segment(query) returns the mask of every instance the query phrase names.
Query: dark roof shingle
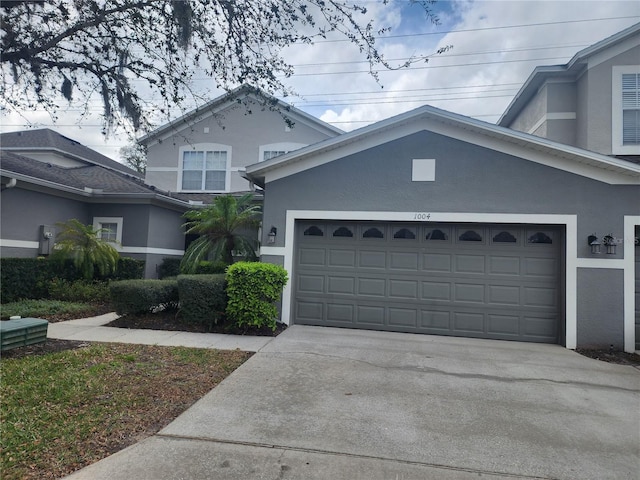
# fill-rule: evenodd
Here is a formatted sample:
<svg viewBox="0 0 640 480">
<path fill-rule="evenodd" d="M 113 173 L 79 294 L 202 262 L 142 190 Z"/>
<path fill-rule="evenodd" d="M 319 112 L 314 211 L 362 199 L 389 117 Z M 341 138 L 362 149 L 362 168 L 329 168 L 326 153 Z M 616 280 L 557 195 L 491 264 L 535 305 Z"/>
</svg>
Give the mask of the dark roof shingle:
<svg viewBox="0 0 640 480">
<path fill-rule="evenodd" d="M 0 136 L 0 146 L 4 149 L 9 149 L 17 153 L 21 150 L 39 149 L 44 150 L 48 149 L 61 151 L 92 164 L 98 165 L 130 175 L 142 178 L 141 174 L 130 168 L 85 146 L 78 142 L 62 135 L 50 129 L 44 129 L 30 130 L 2 133 Z"/>
</svg>

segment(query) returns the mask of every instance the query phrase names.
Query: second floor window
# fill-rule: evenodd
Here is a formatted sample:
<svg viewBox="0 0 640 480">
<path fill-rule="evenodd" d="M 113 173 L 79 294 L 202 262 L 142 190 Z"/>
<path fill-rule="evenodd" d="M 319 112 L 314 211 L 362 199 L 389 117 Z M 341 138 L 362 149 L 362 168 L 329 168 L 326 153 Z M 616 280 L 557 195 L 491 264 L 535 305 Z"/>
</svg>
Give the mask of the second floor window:
<svg viewBox="0 0 640 480">
<path fill-rule="evenodd" d="M 622 75 L 622 129 L 623 145 L 636 145 L 640 144 L 640 74 L 632 73 Z"/>
<path fill-rule="evenodd" d="M 213 151 L 185 151 L 183 155 L 182 190 L 201 191 L 226 191 L 227 163 L 227 152 L 223 150 L 215 150 Z"/>
<path fill-rule="evenodd" d="M 288 153 L 288 151 L 280 150 L 267 150 L 263 152 L 263 157 L 262 161 L 270 160 L 272 158 Z"/>
</svg>

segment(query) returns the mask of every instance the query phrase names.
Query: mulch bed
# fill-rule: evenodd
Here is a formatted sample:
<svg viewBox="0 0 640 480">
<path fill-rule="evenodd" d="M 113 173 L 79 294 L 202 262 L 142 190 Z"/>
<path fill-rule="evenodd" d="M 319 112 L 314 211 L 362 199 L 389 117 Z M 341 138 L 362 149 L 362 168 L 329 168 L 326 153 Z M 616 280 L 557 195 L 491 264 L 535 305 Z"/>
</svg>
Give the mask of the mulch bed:
<svg viewBox="0 0 640 480">
<path fill-rule="evenodd" d="M 587 349 L 577 348 L 576 352 L 584 356 L 594 359 L 607 362 L 625 365 L 640 366 L 640 355 L 635 353 L 628 353 L 620 351 L 614 351 L 607 349 Z"/>
<path fill-rule="evenodd" d="M 161 312 L 133 315 L 127 314 L 122 316 L 106 325 L 112 327 L 136 329 L 145 329 L 192 332 L 201 333 L 217 333 L 239 335 L 264 336 L 276 336 L 286 329 L 286 325 L 278 323 L 275 332 L 267 327 L 258 328 L 254 327 L 249 327 L 239 328 L 233 325 L 227 324 L 208 325 L 186 322 L 180 318 L 176 311 L 166 310 Z"/>
</svg>

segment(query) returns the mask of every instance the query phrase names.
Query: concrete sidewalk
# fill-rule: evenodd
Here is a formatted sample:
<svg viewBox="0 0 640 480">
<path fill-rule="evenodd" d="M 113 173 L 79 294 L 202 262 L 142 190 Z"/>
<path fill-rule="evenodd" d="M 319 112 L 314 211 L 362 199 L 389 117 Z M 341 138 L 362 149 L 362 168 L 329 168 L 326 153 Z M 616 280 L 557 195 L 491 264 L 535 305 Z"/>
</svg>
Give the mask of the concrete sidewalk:
<svg viewBox="0 0 640 480">
<path fill-rule="evenodd" d="M 48 338 L 70 340 L 98 342 L 109 342 L 169 346 L 180 346 L 194 348 L 205 348 L 229 350 L 239 349 L 250 352 L 257 352 L 271 341 L 273 337 L 246 336 L 208 333 L 197 333 L 173 331 L 163 331 L 143 329 L 132 329 L 109 327 L 103 326 L 119 317 L 114 312 L 99 316 L 62 322 L 50 323 L 48 327 Z"/>
<path fill-rule="evenodd" d="M 640 372 L 631 366 L 615 365 L 586 358 L 561 346 L 302 326 L 293 326 L 271 341 L 209 393 L 159 433 L 70 476 L 72 480 L 283 479 L 424 479 L 463 480 L 481 477 L 491 479 L 637 480 L 640 469 Z"/>
</svg>

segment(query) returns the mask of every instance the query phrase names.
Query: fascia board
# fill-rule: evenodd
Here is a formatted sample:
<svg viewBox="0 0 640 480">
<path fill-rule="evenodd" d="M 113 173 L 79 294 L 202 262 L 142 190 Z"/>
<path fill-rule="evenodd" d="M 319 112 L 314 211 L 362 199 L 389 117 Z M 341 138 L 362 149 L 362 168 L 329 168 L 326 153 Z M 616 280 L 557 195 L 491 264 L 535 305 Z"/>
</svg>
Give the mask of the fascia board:
<svg viewBox="0 0 640 480">
<path fill-rule="evenodd" d="M 34 177 L 29 176 L 5 170 L 0 170 L 0 175 L 4 177 L 14 178 L 20 182 L 29 184 L 62 192 L 83 198 L 83 200 L 93 204 L 92 199 L 114 199 L 125 200 L 148 199 L 154 199 L 160 202 L 186 208 L 191 208 L 192 206 L 182 200 L 155 193 L 129 193 L 105 192 L 101 193 L 89 192 L 83 189 L 68 186 Z"/>
</svg>

